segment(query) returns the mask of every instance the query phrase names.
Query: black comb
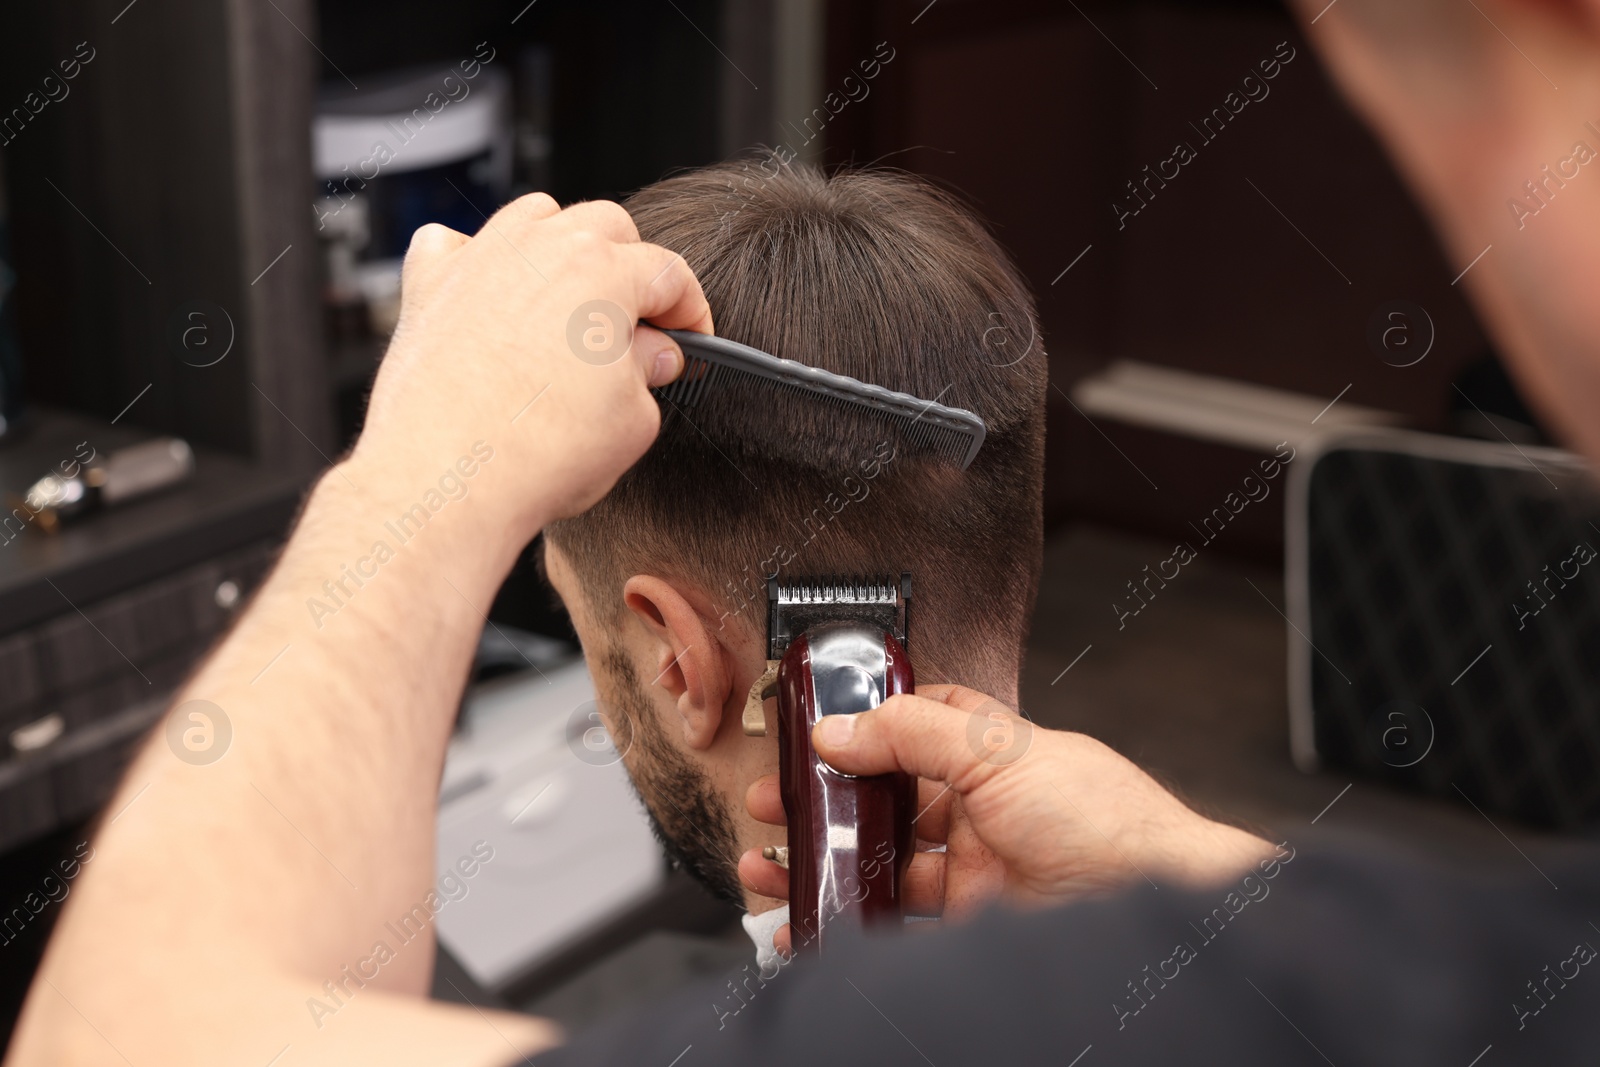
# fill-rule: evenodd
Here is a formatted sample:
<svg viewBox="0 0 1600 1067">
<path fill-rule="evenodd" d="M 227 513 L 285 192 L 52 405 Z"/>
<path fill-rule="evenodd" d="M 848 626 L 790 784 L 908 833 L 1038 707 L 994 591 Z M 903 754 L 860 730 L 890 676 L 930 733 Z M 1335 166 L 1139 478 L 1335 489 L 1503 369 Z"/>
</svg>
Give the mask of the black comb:
<svg viewBox="0 0 1600 1067">
<path fill-rule="evenodd" d="M 774 356 L 742 344 L 694 332 L 666 331 L 679 345 L 685 356 L 685 369 L 677 380 L 652 391 L 662 400 L 678 408 L 691 409 L 703 397 L 734 382 L 760 380 L 764 388 L 809 397 L 846 408 L 875 413 L 897 427 L 908 445 L 949 459 L 965 471 L 979 451 L 987 434 L 985 424 L 977 414 L 866 383 L 849 377 Z"/>
</svg>

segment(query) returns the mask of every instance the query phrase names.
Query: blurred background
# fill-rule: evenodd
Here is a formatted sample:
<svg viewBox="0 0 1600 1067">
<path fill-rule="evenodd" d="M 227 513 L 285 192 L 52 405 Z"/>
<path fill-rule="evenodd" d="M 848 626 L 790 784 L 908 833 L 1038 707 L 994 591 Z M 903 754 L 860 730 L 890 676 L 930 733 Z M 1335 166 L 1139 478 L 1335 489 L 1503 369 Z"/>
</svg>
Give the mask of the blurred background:
<svg viewBox="0 0 1600 1067">
<path fill-rule="evenodd" d="M 1596 581 L 1578 545 L 1600 543 L 1593 486 L 1582 465 L 1549 442 L 1506 378 L 1458 283 L 1473 264 L 1447 261 L 1383 153 L 1339 98 L 1287 13 L 1273 2 L 1047 3 L 1042 0 L 455 0 L 80 0 L 9 11 L 0 54 L 0 704 L 0 1016 L 8 1028 L 65 893 L 40 880 L 84 843 L 129 753 L 265 572 L 309 482 L 360 431 L 366 392 L 398 310 L 399 257 L 413 228 L 431 220 L 470 232 L 509 197 L 545 189 L 562 201 L 619 197 L 664 175 L 765 143 L 818 163 L 904 167 L 959 191 L 992 226 L 1039 296 L 1042 337 L 986 337 L 996 362 L 1049 348 L 1048 560 L 1022 696 L 1025 714 L 1109 741 L 1204 808 L 1287 838 L 1312 823 L 1382 834 L 1396 846 L 1509 869 L 1589 834 L 1600 799 Z M 442 866 L 489 839 L 498 856 L 440 919 L 440 996 L 528 1008 L 580 1027 L 633 1000 L 750 958 L 735 912 L 666 868 L 603 735 L 566 624 L 525 559 L 494 603 L 446 773 L 439 824 Z"/>
</svg>

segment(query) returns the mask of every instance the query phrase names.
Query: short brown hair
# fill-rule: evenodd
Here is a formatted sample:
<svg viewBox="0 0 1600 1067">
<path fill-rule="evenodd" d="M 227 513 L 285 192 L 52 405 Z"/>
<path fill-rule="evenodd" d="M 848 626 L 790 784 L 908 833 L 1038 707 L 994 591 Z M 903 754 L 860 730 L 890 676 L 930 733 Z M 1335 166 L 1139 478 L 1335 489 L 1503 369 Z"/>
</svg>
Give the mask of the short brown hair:
<svg viewBox="0 0 1600 1067">
<path fill-rule="evenodd" d="M 760 154 L 670 177 L 636 193 L 626 204 L 644 238 L 681 253 L 701 280 L 721 335 L 773 354 L 979 413 L 989 428 L 986 443 L 968 470 L 909 447 L 894 428 L 807 398 L 748 388 L 728 388 L 685 409 L 666 408 L 659 441 L 595 508 L 548 531 L 601 613 L 621 609 L 621 585 L 635 572 L 687 579 L 724 605 L 718 609 L 764 632 L 765 579 L 770 576 L 914 574 L 913 654 L 921 681 L 987 681 L 970 675 L 978 665 L 991 677 L 1018 670 L 1041 566 L 1044 411 L 1047 369 L 1031 295 L 1010 260 L 978 220 L 951 195 L 909 174 L 884 170 L 824 171 Z"/>
</svg>

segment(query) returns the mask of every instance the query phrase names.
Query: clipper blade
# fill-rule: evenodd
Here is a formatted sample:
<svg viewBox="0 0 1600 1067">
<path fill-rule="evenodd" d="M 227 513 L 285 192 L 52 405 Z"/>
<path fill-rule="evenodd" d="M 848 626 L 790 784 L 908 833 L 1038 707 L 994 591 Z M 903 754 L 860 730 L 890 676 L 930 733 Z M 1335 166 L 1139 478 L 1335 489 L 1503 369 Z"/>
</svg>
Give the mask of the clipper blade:
<svg viewBox="0 0 1600 1067">
<path fill-rule="evenodd" d="M 912 588 L 911 573 L 903 572 L 898 579 L 887 576 L 827 576 L 783 582 L 775 578 L 768 581 L 768 660 L 781 659 L 794 637 L 821 623 L 839 621 L 860 621 L 874 625 L 894 635 L 903 647 L 907 645 L 909 636 L 909 613 Z"/>
</svg>

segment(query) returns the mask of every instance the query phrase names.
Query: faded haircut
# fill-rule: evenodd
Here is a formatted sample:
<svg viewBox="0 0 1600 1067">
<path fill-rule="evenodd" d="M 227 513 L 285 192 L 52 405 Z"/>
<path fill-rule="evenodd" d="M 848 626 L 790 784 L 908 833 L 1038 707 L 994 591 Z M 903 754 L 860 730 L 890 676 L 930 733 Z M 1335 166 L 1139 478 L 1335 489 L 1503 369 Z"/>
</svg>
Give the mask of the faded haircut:
<svg viewBox="0 0 1600 1067">
<path fill-rule="evenodd" d="M 989 427 L 987 441 L 968 470 L 909 445 L 903 431 L 875 416 L 750 385 L 725 388 L 685 409 L 666 404 L 659 440 L 602 501 L 582 516 L 553 525 L 547 535 L 568 558 L 602 621 L 622 610 L 622 585 L 636 572 L 685 581 L 712 598 L 722 626 L 742 625 L 765 634 L 766 578 L 913 573 L 912 656 L 922 682 L 1015 682 L 1042 562 L 1042 483 L 1047 367 L 1031 295 L 1012 263 L 979 221 L 951 195 L 911 175 L 877 168 L 824 172 L 762 153 L 671 177 L 641 190 L 625 203 L 644 239 L 681 253 L 704 285 L 719 335 L 786 358 L 978 413 Z"/>
</svg>

